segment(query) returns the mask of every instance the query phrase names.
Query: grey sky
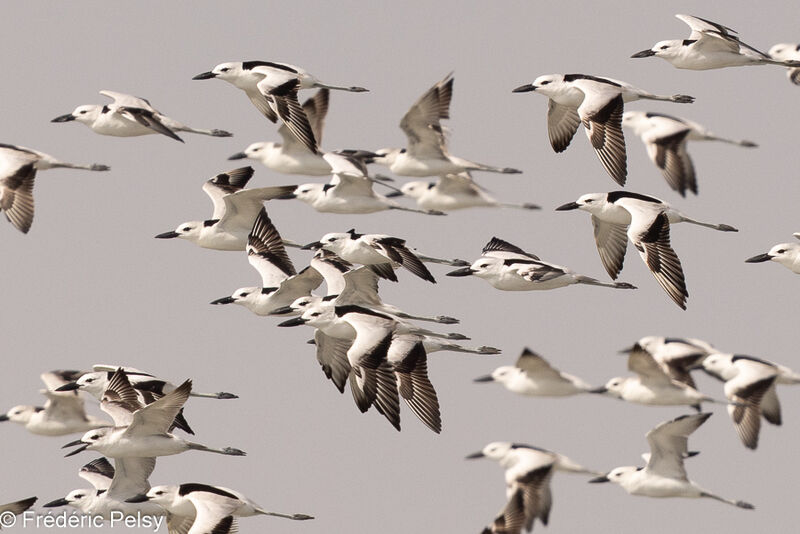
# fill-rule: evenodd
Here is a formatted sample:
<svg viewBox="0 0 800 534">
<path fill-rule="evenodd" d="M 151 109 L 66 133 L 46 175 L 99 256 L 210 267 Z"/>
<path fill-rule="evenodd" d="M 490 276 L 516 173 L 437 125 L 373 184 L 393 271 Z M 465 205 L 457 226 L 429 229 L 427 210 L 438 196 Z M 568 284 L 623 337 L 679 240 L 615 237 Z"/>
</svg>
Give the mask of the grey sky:
<svg viewBox="0 0 800 534">
<path fill-rule="evenodd" d="M 185 412 L 201 443 L 245 449 L 246 459 L 190 453 L 159 459 L 152 484 L 198 481 L 233 487 L 270 509 L 315 514 L 315 522 L 246 517 L 240 531 L 316 533 L 479 532 L 504 505 L 503 471 L 492 461 L 464 461 L 464 456 L 497 439 L 524 442 L 555 450 L 597 470 L 640 463 L 647 429 L 686 410 L 637 406 L 604 398 L 526 399 L 471 380 L 513 360 L 526 344 L 563 370 L 598 385 L 627 371 L 617 351 L 645 335 L 695 336 L 724 350 L 760 356 L 798 368 L 796 276 L 777 265 L 743 263 L 797 232 L 796 123 L 800 88 L 789 84 L 782 68 L 768 66 L 703 72 L 678 71 L 661 59 L 628 59 L 657 41 L 689 35 L 674 13 L 690 13 L 731 26 L 756 48 L 797 40 L 798 5 L 780 1 L 758 10 L 752 2 L 509 2 L 340 2 L 6 3 L 0 25 L 5 60 L 0 141 L 35 148 L 71 162 L 111 164 L 111 173 L 59 170 L 39 173 L 36 186 L 36 217 L 28 236 L 0 223 L 4 257 L 0 329 L 4 358 L 0 411 L 19 403 L 41 403 L 39 372 L 102 363 L 131 365 L 179 381 L 190 376 L 198 390 L 238 392 L 237 401 L 191 400 Z M 323 143 L 327 149 L 403 146 L 400 118 L 419 94 L 454 69 L 451 152 L 492 165 L 519 167 L 524 175 L 476 175 L 498 198 L 539 203 L 542 212 L 471 210 L 436 218 L 407 213 L 348 216 L 318 214 L 299 202 L 273 201 L 267 210 L 284 237 L 307 243 L 332 230 L 399 235 L 427 254 L 474 259 L 493 234 L 581 273 L 605 279 L 586 213 L 552 211 L 584 193 L 617 190 L 580 131 L 565 154 L 554 154 L 547 141 L 544 97 L 510 92 L 541 74 L 579 72 L 614 77 L 659 94 L 693 94 L 695 104 L 635 102 L 626 109 L 656 110 L 696 120 L 721 135 L 756 140 L 761 148 L 749 150 L 713 142 L 691 145 L 701 195 L 683 199 L 669 189 L 636 137 L 627 133 L 629 176 L 627 189 L 663 198 L 693 217 L 738 226 L 739 234 L 725 234 L 683 224 L 672 229 L 672 244 L 682 260 L 690 296 L 686 313 L 675 307 L 634 253 L 630 252 L 620 279 L 641 288 L 632 292 L 585 286 L 518 294 L 497 291 L 479 279 L 447 278 L 443 266 L 430 267 L 440 283 L 433 286 L 401 271 L 399 284 L 382 283 L 384 299 L 410 312 L 456 315 L 473 343 L 500 346 L 501 357 L 433 353 L 429 372 L 440 398 L 444 429 L 437 437 L 403 407 L 401 434 L 373 411 L 363 415 L 325 379 L 315 359 L 308 328 L 281 329 L 237 306 L 217 307 L 207 303 L 259 280 L 242 253 L 203 250 L 184 242 L 152 239 L 183 221 L 209 217 L 211 206 L 200 185 L 213 174 L 240 166 L 225 159 L 257 140 L 278 140 L 274 127 L 258 114 L 242 93 L 224 82 L 190 80 L 220 62 L 263 58 L 301 65 L 327 82 L 369 87 L 371 93 L 333 93 Z M 716 493 L 756 504 L 754 513 L 710 501 L 660 500 L 629 496 L 619 487 L 588 485 L 584 476 L 556 474 L 549 534 L 582 532 L 787 532 L 795 523 L 800 389 L 781 387 L 785 427 L 764 426 L 757 452 L 742 447 L 722 406 L 689 441 L 702 454 L 686 463 L 691 478 Z M 64 459 L 60 446 L 72 438 L 40 438 L 8 423 L 0 428 L 3 447 L 1 502 L 38 494 L 40 505 L 84 484 L 76 472 L 93 454 Z M 126 139 L 97 136 L 82 125 L 47 122 L 81 104 L 102 102 L 101 88 L 140 95 L 168 115 L 197 127 L 231 130 L 233 139 L 183 135 L 185 146 L 160 135 Z M 277 175 L 254 163 L 253 187 L 319 180 Z M 721 384 L 699 376 L 700 390 L 722 398 Z M 290 252 L 297 266 L 305 265 L 310 255 Z"/>
</svg>

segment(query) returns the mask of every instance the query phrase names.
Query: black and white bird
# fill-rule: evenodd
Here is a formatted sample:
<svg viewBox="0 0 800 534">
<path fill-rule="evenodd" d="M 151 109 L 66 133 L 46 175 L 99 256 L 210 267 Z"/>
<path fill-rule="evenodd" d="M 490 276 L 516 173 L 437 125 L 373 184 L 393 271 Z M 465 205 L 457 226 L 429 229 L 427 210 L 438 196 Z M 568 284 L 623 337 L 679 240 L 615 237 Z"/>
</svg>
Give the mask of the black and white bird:
<svg viewBox="0 0 800 534">
<path fill-rule="evenodd" d="M 280 173 L 318 176 L 331 175 L 331 166 L 326 162 L 321 153 L 312 151 L 295 136 L 284 123 L 278 130 L 282 139 L 282 143 L 268 142 L 258 142 L 250 144 L 246 149 L 227 158 L 233 160 L 248 158 L 261 162 L 265 167 Z M 321 144 L 324 120 L 328 110 L 329 94 L 328 89 L 321 89 L 303 104 L 303 110 L 307 118 L 317 144 Z"/>
<path fill-rule="evenodd" d="M 333 176 L 329 183 L 307 183 L 298 185 L 280 198 L 301 200 L 319 212 L 345 214 L 365 214 L 388 210 L 399 210 L 434 215 L 445 215 L 441 212 L 418 210 L 406 207 L 383 195 L 376 193 L 373 189 L 374 178 L 369 177 L 364 160 L 344 152 L 327 152 L 322 157 L 330 165 Z"/>
<path fill-rule="evenodd" d="M 560 371 L 552 366 L 542 357 L 529 349 L 525 348 L 513 366 L 502 366 L 497 368 L 489 375 L 478 377 L 474 381 L 480 383 L 496 382 L 501 384 L 510 391 L 519 395 L 530 396 L 556 397 L 573 395 L 590 392 L 592 386 L 577 377 Z"/>
<path fill-rule="evenodd" d="M 453 87 L 453 77 L 451 73 L 424 93 L 402 118 L 399 126 L 407 136 L 408 148 L 383 148 L 375 151 L 374 163 L 387 166 L 394 174 L 405 176 L 422 177 L 461 173 L 467 171 L 482 171 L 509 174 L 521 173 L 519 169 L 495 167 L 470 161 L 449 154 L 445 129 L 441 124 L 441 120 L 450 118 L 450 104 Z"/>
<path fill-rule="evenodd" d="M 734 404 L 728 406 L 728 410 L 741 441 L 748 448 L 755 449 L 758 443 L 761 416 L 771 424 L 781 425 L 782 421 L 781 408 L 776 389 L 776 384 L 800 384 L 800 375 L 785 366 L 750 356 L 722 353 L 715 353 L 708 356 L 703 360 L 702 367 L 707 373 L 724 382 L 724 391 L 727 398 Z"/>
<path fill-rule="evenodd" d="M 512 92 L 526 92 L 533 91 L 548 97 L 548 134 L 552 148 L 557 152 L 563 152 L 568 147 L 578 128 L 582 124 L 591 143 L 605 169 L 618 184 L 624 185 L 627 177 L 627 161 L 625 143 L 621 125 L 624 103 L 641 99 L 668 101 L 682 103 L 691 103 L 695 98 L 685 95 L 662 96 L 648 92 L 621 81 L 608 78 L 582 74 L 553 74 L 540 76 L 532 83 L 518 87 Z"/>
<path fill-rule="evenodd" d="M 307 244 L 304 248 L 328 250 L 347 262 L 367 265 L 381 277 L 396 282 L 397 278 L 393 270 L 401 266 L 417 276 L 432 283 L 437 282 L 422 261 L 432 261 L 449 265 L 464 265 L 463 260 L 447 260 L 419 255 L 407 247 L 404 239 L 382 234 L 358 234 L 353 228 L 344 233 L 327 233 L 318 241 Z"/>
<path fill-rule="evenodd" d="M 673 379 L 663 367 L 656 361 L 652 355 L 640 346 L 636 345 L 628 353 L 628 369 L 636 374 L 636 376 L 612 378 L 602 387 L 590 391 L 594 393 L 607 394 L 626 401 L 639 404 L 663 406 L 674 405 L 686 405 L 694 407 L 699 411 L 701 402 L 719 402 L 683 382 Z"/>
<path fill-rule="evenodd" d="M 739 231 L 730 225 L 706 223 L 688 217 L 660 199 L 632 192 L 616 191 L 607 193 L 594 193 L 583 195 L 577 201 L 558 206 L 557 211 L 580 209 L 591 214 L 597 248 L 604 267 L 612 279 L 616 279 L 622 269 L 628 239 L 634 246 L 645 263 L 661 286 L 679 307 L 686 309 L 687 290 L 680 260 L 670 244 L 670 224 L 686 222 L 725 232 Z"/>
<path fill-rule="evenodd" d="M 678 69 L 703 70 L 741 66 L 770 64 L 791 67 L 800 66 L 799 61 L 777 60 L 740 40 L 733 29 L 711 21 L 690 15 L 677 13 L 676 17 L 690 27 L 691 33 L 687 39 L 677 39 L 660 41 L 648 49 L 633 54 L 631 58 L 661 57 Z"/>
<path fill-rule="evenodd" d="M 88 431 L 81 439 L 66 444 L 63 448 L 77 446 L 74 450 L 65 456 L 71 456 L 85 450 L 97 451 L 105 456 L 113 458 L 130 458 L 155 457 L 177 454 L 190 450 L 197 450 L 235 456 L 245 456 L 244 451 L 229 447 L 221 449 L 212 448 L 177 437 L 169 432 L 178 414 L 190 395 L 192 384 L 191 380 L 187 380 L 175 389 L 152 403 L 145 406 L 139 401 L 139 395 L 129 382 L 124 371 L 119 368 L 111 379 L 101 402 L 101 409 L 113 417 L 115 426 Z"/>
<path fill-rule="evenodd" d="M 405 183 L 398 192 L 390 192 L 385 196 L 390 197 L 405 196 L 415 199 L 419 208 L 444 212 L 475 207 L 512 208 L 531 210 L 541 209 L 538 205 L 531 203 L 515 203 L 501 202 L 494 198 L 485 190 L 473 180 L 468 171 L 456 174 L 448 174 L 440 176 L 436 182 L 414 181 Z"/>
<path fill-rule="evenodd" d="M 688 479 L 684 464 L 684 459 L 695 454 L 688 450 L 688 436 L 692 433 L 710 417 L 712 413 L 701 413 L 690 415 L 682 415 L 672 420 L 660 423 L 646 434 L 650 449 L 646 467 L 627 466 L 615 468 L 605 475 L 588 481 L 593 483 L 606 482 L 613 482 L 618 484 L 630 494 L 658 498 L 678 497 L 689 498 L 711 498 L 744 509 L 754 509 L 751 504 L 724 498 L 709 492 Z"/>
<path fill-rule="evenodd" d="M 34 215 L 34 206 L 33 189 L 37 171 L 55 168 L 69 168 L 96 171 L 109 171 L 110 167 L 99 164 L 83 165 L 64 162 L 44 153 L 24 147 L 0 143 L 0 211 L 3 211 L 8 221 L 24 234 L 30 230 Z"/>
<path fill-rule="evenodd" d="M 483 249 L 481 257 L 469 266 L 449 272 L 447 276 L 461 277 L 466 276 L 474 276 L 484 279 L 497 289 L 508 291 L 523 291 L 556 289 L 574 284 L 583 284 L 622 289 L 637 289 L 633 285 L 621 282 L 606 283 L 587 276 L 578 274 L 565 267 L 543 261 L 537 256 L 494 236 Z"/>
<path fill-rule="evenodd" d="M 25 499 L 5 504 L 0 504 L 0 515 L 4 515 L 8 512 L 16 516 L 21 514 L 33 506 L 33 504 L 37 501 L 37 497 L 33 497 Z"/>
<path fill-rule="evenodd" d="M 170 533 L 193 534 L 233 534 L 237 532 L 236 518 L 258 515 L 265 515 L 297 520 L 315 519 L 307 514 L 287 514 L 265 510 L 244 495 L 228 488 L 197 483 L 187 483 L 175 486 L 163 485 L 151 487 L 147 492 L 128 498 L 127 503 L 147 503 L 160 506 L 168 513 L 168 529 Z"/>
<path fill-rule="evenodd" d="M 46 389 L 39 391 L 48 398 L 44 406 L 19 405 L 12 408 L 0 416 L 0 422 L 8 421 L 23 425 L 26 430 L 34 434 L 49 436 L 60 436 L 77 433 L 108 426 L 109 422 L 86 413 L 83 399 L 77 391 L 63 391 L 59 389 L 81 374 L 80 372 L 59 370 L 43 373 L 40 377 L 45 384 Z"/>
<path fill-rule="evenodd" d="M 253 168 L 248 166 L 221 173 L 213 177 L 203 185 L 203 189 L 211 199 L 213 204 L 213 213 L 211 218 L 203 221 L 189 221 L 181 224 L 173 231 L 161 233 L 154 237 L 161 239 L 181 238 L 196 244 L 200 247 L 228 251 L 246 251 L 249 236 L 257 218 L 263 207 L 263 202 L 280 197 L 292 191 L 296 186 L 276 186 L 248 189 L 244 189 L 254 172 Z"/>
<path fill-rule="evenodd" d="M 303 296 L 309 296 L 313 290 L 323 283 L 323 276 L 312 266 L 307 267 L 298 274 L 286 251 L 281 236 L 262 207 L 248 238 L 247 255 L 249 263 L 261 275 L 262 285 L 258 287 L 245 287 L 237 289 L 229 296 L 214 300 L 210 304 L 240 304 L 256 315 L 268 315 L 274 310 L 288 305 Z"/>
<path fill-rule="evenodd" d="M 115 458 L 115 469 L 106 458 L 99 458 L 81 467 L 79 476 L 93 485 L 93 489 L 78 489 L 70 491 L 65 497 L 43 504 L 45 508 L 68 506 L 74 507 L 84 514 L 101 517 L 106 520 L 110 520 L 115 512 L 127 516 L 145 515 L 150 516 L 163 516 L 166 512 L 155 503 L 143 503 L 133 504 L 125 501 L 150 489 L 149 478 L 155 468 L 156 458 Z"/>
<path fill-rule="evenodd" d="M 800 44 L 794 43 L 781 43 L 772 46 L 768 52 L 768 55 L 773 59 L 781 61 L 800 61 Z M 800 67 L 789 67 L 787 70 L 787 76 L 792 83 L 796 85 L 800 85 Z"/>
<path fill-rule="evenodd" d="M 714 140 L 746 147 L 758 147 L 755 143 L 745 140 L 735 140 L 717 136 L 702 126 L 692 121 L 659 113 L 639 111 L 627 111 L 623 113 L 622 126 L 630 128 L 641 138 L 647 149 L 648 156 L 661 171 L 670 187 L 685 197 L 687 189 L 697 195 L 698 189 L 694 166 L 686 148 L 688 140 Z"/>
<path fill-rule="evenodd" d="M 231 133 L 223 130 L 215 129 L 210 130 L 192 128 L 176 120 L 166 116 L 151 106 L 148 100 L 122 93 L 101 89 L 100 94 L 112 99 L 112 103 L 104 105 L 80 105 L 71 113 L 56 117 L 50 121 L 58 123 L 76 121 L 86 125 L 97 134 L 121 137 L 129 137 L 153 134 L 162 134 L 178 141 L 184 142 L 175 132 L 186 132 L 219 137 L 231 137 Z"/>
<path fill-rule="evenodd" d="M 800 274 L 800 243 L 794 243 L 788 242 L 774 245 L 768 252 L 748 258 L 745 262 L 750 263 L 759 263 L 769 261 L 773 261 L 782 265 L 796 274 Z M 800 232 L 792 234 L 800 241 Z"/>
<path fill-rule="evenodd" d="M 703 360 L 710 354 L 717 352 L 712 345 L 702 340 L 691 338 L 677 338 L 657 336 L 646 336 L 641 338 L 632 346 L 619 352 L 624 353 L 630 353 L 636 351 L 643 350 L 650 354 L 656 362 L 671 379 L 681 382 L 695 389 L 697 387 L 692 376 L 691 371 L 702 367 Z"/>
<path fill-rule="evenodd" d="M 466 459 L 488 458 L 498 461 L 505 470 L 506 494 L 507 503 L 490 526 L 483 529 L 482 534 L 520 534 L 522 530 L 531 531 L 535 521 L 537 517 L 544 525 L 548 524 L 552 501 L 550 482 L 555 471 L 588 474 L 599 474 L 578 464 L 566 456 L 537 447 L 507 442 L 491 442 L 479 452 L 468 455 Z"/>
</svg>

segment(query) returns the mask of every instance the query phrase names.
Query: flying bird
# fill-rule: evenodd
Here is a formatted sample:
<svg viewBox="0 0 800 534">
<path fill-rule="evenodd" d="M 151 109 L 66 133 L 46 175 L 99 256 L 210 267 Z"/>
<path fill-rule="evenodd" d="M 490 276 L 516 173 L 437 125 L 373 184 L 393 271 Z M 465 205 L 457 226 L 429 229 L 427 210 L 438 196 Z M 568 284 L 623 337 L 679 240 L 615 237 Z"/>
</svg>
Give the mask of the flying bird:
<svg viewBox="0 0 800 534">
<path fill-rule="evenodd" d="M 772 46 L 768 52 L 768 55 L 773 59 L 781 61 L 800 61 L 800 44 L 794 43 L 783 43 Z M 800 85 L 800 67 L 789 67 L 787 70 L 787 76 L 792 83 L 796 85 Z"/>
<path fill-rule="evenodd" d="M 766 253 L 760 254 L 749 258 L 744 262 L 751 263 L 757 263 L 769 261 L 773 261 L 782 265 L 796 274 L 800 274 L 800 243 L 792 243 L 788 242 L 778 244 L 774 246 Z M 792 234 L 800 241 L 800 232 Z"/>
<path fill-rule="evenodd" d="M 624 82 L 608 78 L 582 74 L 552 74 L 540 76 L 532 83 L 520 86 L 512 91 L 517 93 L 534 91 L 548 97 L 548 113 L 547 124 L 550 143 L 555 152 L 563 152 L 568 147 L 580 124 L 583 125 L 591 144 L 608 174 L 620 185 L 625 185 L 627 174 L 627 160 L 625 142 L 621 124 L 624 103 L 641 99 L 668 101 L 682 103 L 691 103 L 695 98 L 685 95 L 664 96 L 650 93 Z"/>
</svg>

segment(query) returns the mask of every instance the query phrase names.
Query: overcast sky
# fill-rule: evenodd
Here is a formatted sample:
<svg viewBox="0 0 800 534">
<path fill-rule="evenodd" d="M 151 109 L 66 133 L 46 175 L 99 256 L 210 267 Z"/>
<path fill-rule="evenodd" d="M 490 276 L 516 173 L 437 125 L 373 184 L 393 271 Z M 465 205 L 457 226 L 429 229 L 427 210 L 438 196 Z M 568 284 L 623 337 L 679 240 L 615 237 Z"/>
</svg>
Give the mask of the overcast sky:
<svg viewBox="0 0 800 534">
<path fill-rule="evenodd" d="M 4 349 L 0 411 L 17 404 L 41 403 L 39 373 L 54 368 L 89 368 L 93 363 L 127 364 L 179 382 L 191 376 L 197 390 L 236 392 L 239 401 L 190 400 L 185 411 L 200 443 L 236 447 L 249 452 L 245 459 L 193 452 L 159 459 L 151 483 L 205 482 L 238 489 L 268 509 L 313 514 L 318 519 L 301 523 L 263 517 L 242 519 L 241 532 L 337 533 L 479 532 L 505 503 L 503 473 L 493 461 L 464 461 L 464 456 L 497 439 L 522 442 L 556 450 L 595 470 L 640 464 L 648 429 L 689 409 L 644 407 L 592 396 L 550 399 L 517 398 L 497 385 L 475 384 L 471 380 L 513 360 L 528 345 L 565 371 L 597 384 L 626 373 L 626 360 L 616 352 L 644 335 L 697 336 L 726 351 L 750 354 L 798 368 L 796 276 L 777 265 L 743 263 L 798 231 L 797 126 L 800 89 L 787 81 L 783 68 L 768 66 L 702 72 L 682 71 L 657 58 L 629 59 L 658 40 L 688 37 L 688 28 L 672 15 L 688 12 L 738 29 L 743 40 L 759 48 L 799 40 L 797 3 L 777 2 L 762 10 L 750 2 L 644 2 L 528 2 L 341 2 L 5 3 L 0 28 L 4 54 L 0 141 L 35 148 L 68 161 L 111 165 L 109 174 L 56 169 L 38 174 L 36 186 L 36 218 L 27 236 L 0 220 L 0 239 L 4 253 L 0 337 Z M 628 132 L 628 190 L 663 198 L 695 218 L 735 225 L 738 235 L 687 225 L 672 228 L 672 242 L 684 265 L 690 298 L 683 312 L 665 294 L 632 250 L 619 279 L 639 286 L 636 292 L 577 286 L 546 292 L 498 292 L 481 279 L 444 277 L 448 268 L 432 265 L 436 286 L 401 272 L 399 284 L 381 283 L 384 299 L 412 313 L 455 315 L 475 345 L 497 345 L 504 355 L 487 357 L 437 352 L 430 357 L 430 376 L 440 398 L 444 431 L 435 436 L 403 405 L 401 434 L 374 411 L 360 415 L 348 393 L 340 395 L 318 368 L 308 328 L 277 329 L 276 320 L 254 316 L 241 307 L 207 304 L 259 279 L 242 253 L 209 251 L 182 241 L 152 239 L 186 220 L 209 218 L 212 208 L 200 185 L 211 176 L 240 165 L 225 158 L 257 140 L 279 140 L 275 130 L 231 84 L 190 79 L 222 61 L 261 59 L 293 63 L 334 84 L 368 86 L 369 94 L 333 93 L 323 143 L 325 149 L 403 146 L 399 120 L 419 95 L 450 71 L 456 71 L 450 126 L 452 153 L 488 164 L 521 168 L 524 175 L 475 175 L 500 200 L 536 202 L 542 212 L 478 209 L 435 218 L 400 212 L 353 216 L 321 214 L 296 201 L 273 201 L 267 210 L 284 237 L 306 243 L 334 230 L 397 235 L 426 254 L 475 259 L 491 236 L 498 236 L 550 261 L 606 281 L 586 213 L 552 211 L 584 193 L 616 190 L 581 131 L 562 155 L 551 150 L 545 128 L 546 100 L 536 93 L 512 94 L 510 90 L 547 73 L 587 73 L 614 77 L 656 93 L 694 95 L 694 105 L 638 101 L 625 107 L 690 117 L 723 136 L 754 140 L 757 150 L 710 142 L 691 145 L 701 195 L 684 199 L 669 189 L 638 139 Z M 756 452 L 743 448 L 722 405 L 706 406 L 716 414 L 689 439 L 702 454 L 686 463 L 690 478 L 717 494 L 754 503 L 753 513 L 708 500 L 660 500 L 629 496 L 619 486 L 587 484 L 585 476 L 556 473 L 549 534 L 583 532 L 785 532 L 796 526 L 800 388 L 780 387 L 785 426 L 764 426 Z M 64 459 L 60 446 L 74 438 L 36 437 L 9 423 L 1 426 L 0 503 L 37 494 L 40 505 L 86 485 L 76 472 L 93 454 Z M 229 129 L 235 137 L 224 139 L 184 134 L 185 145 L 158 135 L 127 139 L 98 136 L 79 123 L 51 124 L 49 120 L 82 104 L 103 102 L 101 88 L 140 95 L 166 114 L 196 127 Z M 253 187 L 323 180 L 279 175 L 255 163 Z M 721 384 L 701 375 L 698 388 L 713 397 L 723 397 Z M 308 263 L 309 253 L 289 252 L 298 269 Z"/>
</svg>

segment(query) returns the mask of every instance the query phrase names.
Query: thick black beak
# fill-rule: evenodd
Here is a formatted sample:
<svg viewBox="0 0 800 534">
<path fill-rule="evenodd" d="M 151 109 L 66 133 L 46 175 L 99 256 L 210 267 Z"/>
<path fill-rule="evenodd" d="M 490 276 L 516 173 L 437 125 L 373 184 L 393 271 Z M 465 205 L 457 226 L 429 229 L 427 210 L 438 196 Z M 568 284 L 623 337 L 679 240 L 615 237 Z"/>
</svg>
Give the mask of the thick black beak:
<svg viewBox="0 0 800 534">
<path fill-rule="evenodd" d="M 299 326 L 305 324 L 306 320 L 301 317 L 298 317 L 291 319 L 278 324 L 277 326 L 282 327 L 290 327 Z"/>
<path fill-rule="evenodd" d="M 68 443 L 62 446 L 61 448 L 63 449 L 83 444 L 82 440 L 79 439 Z"/>
<path fill-rule="evenodd" d="M 283 315 L 291 313 L 295 310 L 290 306 L 284 306 L 275 309 L 269 312 L 269 315 Z"/>
<path fill-rule="evenodd" d="M 447 273 L 446 272 L 446 276 L 459 277 L 463 277 L 473 275 L 474 273 L 470 267 L 465 267 L 463 268 L 454 270 Z"/>
<path fill-rule="evenodd" d="M 278 196 L 274 197 L 274 199 L 284 200 L 289 199 L 293 199 L 297 198 L 296 194 L 293 192 L 288 192 L 290 193 L 285 193 Z"/>
<path fill-rule="evenodd" d="M 638 342 L 636 343 L 630 347 L 625 348 L 618 351 L 619 354 L 629 354 L 634 351 L 639 350 L 641 350 L 641 347 Z"/>
<path fill-rule="evenodd" d="M 555 209 L 557 211 L 563 211 L 572 210 L 580 208 L 579 204 L 575 202 L 569 202 L 571 203 L 567 203 L 560 206 Z"/>
<path fill-rule="evenodd" d="M 599 387 L 588 390 L 587 391 L 588 393 L 592 393 L 599 394 L 607 393 L 608 389 L 604 386 L 603 387 Z"/>
<path fill-rule="evenodd" d="M 9 417 L 7 415 L 3 414 L 4 415 L 0 415 L 0 422 L 4 422 L 9 421 Z"/>
<path fill-rule="evenodd" d="M 75 455 L 85 450 L 89 445 L 90 444 L 83 444 L 82 446 L 72 451 L 64 456 L 65 458 L 68 457 Z"/>
<path fill-rule="evenodd" d="M 77 390 L 80 387 L 77 382 L 72 382 L 65 384 L 55 389 L 55 391 L 60 392 Z"/>
<path fill-rule="evenodd" d="M 226 304 L 230 304 L 235 302 L 235 301 L 232 296 L 229 296 L 221 298 L 211 301 L 210 304 L 215 305 Z"/>
<path fill-rule="evenodd" d="M 174 231 L 169 231 L 171 232 L 167 232 L 156 235 L 155 238 L 162 239 L 167 239 L 180 237 L 178 233 Z"/>
<path fill-rule="evenodd" d="M 141 503 L 149 501 L 149 497 L 145 494 L 139 494 L 125 500 L 125 502 L 130 503 Z"/>
<path fill-rule="evenodd" d="M 609 478 L 606 476 L 602 476 L 594 478 L 593 478 L 588 481 L 590 483 L 597 483 L 610 482 Z"/>
<path fill-rule="evenodd" d="M 322 248 L 322 243 L 318 241 L 314 242 L 312 242 L 305 245 L 300 248 L 303 250 L 317 250 Z"/>
<path fill-rule="evenodd" d="M 537 89 L 531 84 L 526 84 L 513 89 L 512 92 L 514 93 L 529 92 L 534 91 Z"/>
<path fill-rule="evenodd" d="M 69 505 L 69 503 L 66 499 L 62 498 L 60 498 L 47 503 L 42 505 L 44 507 L 48 507 L 46 508 L 65 506 Z"/>
<path fill-rule="evenodd" d="M 492 376 L 490 375 L 486 375 L 474 379 L 473 381 L 478 383 L 493 382 L 494 380 Z"/>
<path fill-rule="evenodd" d="M 386 197 L 393 198 L 397 197 L 404 196 L 404 193 L 401 191 L 391 191 L 385 195 Z"/>
<path fill-rule="evenodd" d="M 756 263 L 765 262 L 771 260 L 772 258 L 769 254 L 765 253 L 763 254 L 757 255 L 749 258 L 745 260 L 745 262 L 750 263 Z"/>
<path fill-rule="evenodd" d="M 234 154 L 227 159 L 230 160 L 236 160 L 243 159 L 247 158 L 247 155 L 243 152 L 239 152 L 235 154 Z"/>
<path fill-rule="evenodd" d="M 210 71 L 196 75 L 191 79 L 196 80 L 202 80 L 215 78 L 217 75 L 214 73 Z"/>
<path fill-rule="evenodd" d="M 472 459 L 483 458 L 484 456 L 483 452 L 476 452 L 465 457 L 465 459 Z"/>
<path fill-rule="evenodd" d="M 647 49 L 636 53 L 629 57 L 634 58 L 642 58 L 654 56 L 656 53 L 651 49 Z"/>
<path fill-rule="evenodd" d="M 59 116 L 50 121 L 56 123 L 67 122 L 75 120 L 75 116 L 70 113 L 71 114 L 67 114 Z"/>
</svg>

